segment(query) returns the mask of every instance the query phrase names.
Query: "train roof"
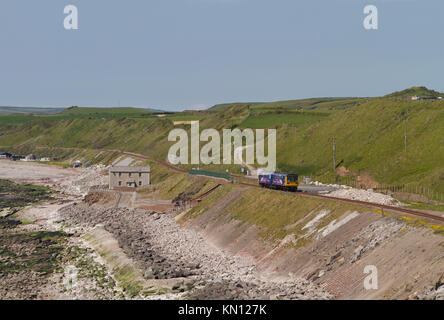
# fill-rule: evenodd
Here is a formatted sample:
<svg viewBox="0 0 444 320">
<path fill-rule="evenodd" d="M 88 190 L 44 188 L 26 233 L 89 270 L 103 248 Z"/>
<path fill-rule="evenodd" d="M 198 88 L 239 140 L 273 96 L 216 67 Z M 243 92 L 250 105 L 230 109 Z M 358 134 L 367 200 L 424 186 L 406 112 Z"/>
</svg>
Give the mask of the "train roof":
<svg viewBox="0 0 444 320">
<path fill-rule="evenodd" d="M 298 174 L 292 173 L 288 173 L 272 172 L 263 172 L 258 174 L 259 176 L 270 175 L 283 176 L 290 175 L 294 175 L 298 176 Z"/>
</svg>

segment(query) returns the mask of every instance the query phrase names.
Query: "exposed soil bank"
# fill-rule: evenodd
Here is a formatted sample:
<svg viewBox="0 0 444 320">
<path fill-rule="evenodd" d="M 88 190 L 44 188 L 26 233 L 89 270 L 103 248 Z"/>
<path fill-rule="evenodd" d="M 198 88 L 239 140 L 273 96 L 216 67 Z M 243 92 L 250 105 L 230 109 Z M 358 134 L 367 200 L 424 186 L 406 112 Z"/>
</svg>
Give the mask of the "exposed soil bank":
<svg viewBox="0 0 444 320">
<path fill-rule="evenodd" d="M 273 191 L 256 190 L 234 187 L 225 187 L 220 191 L 204 200 L 181 218 L 182 224 L 202 234 L 210 243 L 233 254 L 253 259 L 264 278 L 271 279 L 288 279 L 292 277 L 305 278 L 319 285 L 338 299 L 389 299 L 444 298 L 441 276 L 444 271 L 444 230 L 442 226 L 430 224 L 420 220 L 399 216 L 389 216 L 376 210 L 362 208 L 354 208 L 349 205 L 309 199 L 296 199 L 291 195 L 278 195 Z M 376 266 L 378 274 L 378 289 L 367 290 L 364 286 L 364 281 L 368 275 L 364 271 L 367 266 Z"/>
</svg>

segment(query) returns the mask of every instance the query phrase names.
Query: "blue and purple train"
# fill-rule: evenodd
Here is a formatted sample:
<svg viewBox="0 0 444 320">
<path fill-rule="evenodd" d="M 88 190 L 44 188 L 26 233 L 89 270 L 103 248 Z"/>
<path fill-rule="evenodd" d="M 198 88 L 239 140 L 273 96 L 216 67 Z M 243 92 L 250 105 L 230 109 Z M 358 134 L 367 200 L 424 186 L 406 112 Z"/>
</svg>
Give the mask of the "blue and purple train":
<svg viewBox="0 0 444 320">
<path fill-rule="evenodd" d="M 296 174 L 277 173 L 273 172 L 274 173 L 259 173 L 258 178 L 259 185 L 263 187 L 282 190 L 289 191 L 297 191 L 299 184 L 299 176 Z"/>
</svg>

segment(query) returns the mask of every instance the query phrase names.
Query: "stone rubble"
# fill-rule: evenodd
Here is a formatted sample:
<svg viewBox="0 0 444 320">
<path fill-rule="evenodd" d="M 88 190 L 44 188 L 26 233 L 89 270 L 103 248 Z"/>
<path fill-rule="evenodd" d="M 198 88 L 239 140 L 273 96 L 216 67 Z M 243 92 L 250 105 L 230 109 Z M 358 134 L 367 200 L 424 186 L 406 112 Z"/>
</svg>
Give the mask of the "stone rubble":
<svg viewBox="0 0 444 320">
<path fill-rule="evenodd" d="M 388 195 L 383 194 L 374 192 L 370 189 L 368 190 L 356 189 L 347 187 L 329 193 L 327 196 L 362 201 L 375 203 L 385 205 L 399 206 L 402 204 L 397 200 Z"/>
<path fill-rule="evenodd" d="M 419 294 L 416 292 L 412 294 L 409 298 L 409 299 L 430 300 L 444 300 L 444 272 L 442 275 L 435 285 L 427 287 L 425 291 L 423 293 Z"/>
<path fill-rule="evenodd" d="M 304 279 L 291 279 L 285 282 L 279 281 L 263 280 L 255 271 L 253 261 L 243 257 L 233 256 L 208 244 L 200 234 L 189 229 L 182 228 L 176 223 L 172 214 L 154 212 L 135 209 L 94 207 L 79 204 L 65 207 L 59 211 L 62 220 L 70 225 L 75 226 L 72 230 L 82 233 L 87 231 L 99 224 L 115 236 L 124 251 L 144 273 L 144 277 L 148 279 L 166 279 L 183 277 L 190 281 L 191 286 L 187 298 L 197 299 L 331 299 L 331 295 Z"/>
<path fill-rule="evenodd" d="M 87 168 L 84 168 L 78 176 L 73 179 L 63 181 L 58 187 L 58 189 L 62 189 L 65 194 L 69 194 L 76 195 L 80 194 L 84 197 L 92 187 L 108 185 L 108 177 L 105 173 L 108 168 L 107 166 L 100 164 L 98 165 L 93 165 Z"/>
<path fill-rule="evenodd" d="M 307 184 L 317 186 L 327 187 L 333 191 L 327 191 L 318 192 L 327 196 L 369 202 L 386 205 L 402 206 L 400 202 L 392 197 L 391 196 L 375 192 L 371 189 L 366 190 L 353 188 L 349 186 L 336 184 L 324 184 L 320 182 L 316 181 L 312 181 Z"/>
</svg>

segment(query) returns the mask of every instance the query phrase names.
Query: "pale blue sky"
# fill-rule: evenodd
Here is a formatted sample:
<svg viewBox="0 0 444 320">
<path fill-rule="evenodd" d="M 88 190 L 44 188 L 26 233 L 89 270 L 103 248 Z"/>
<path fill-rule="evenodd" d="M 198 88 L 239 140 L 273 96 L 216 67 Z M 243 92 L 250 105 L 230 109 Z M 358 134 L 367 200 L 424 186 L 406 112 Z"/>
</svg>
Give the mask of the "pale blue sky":
<svg viewBox="0 0 444 320">
<path fill-rule="evenodd" d="M 444 27 L 444 1 L 440 0 L 227 0 L 31 0 L 0 0 L 0 105 L 21 106 L 117 106 L 119 102 L 123 106 L 156 107 L 168 109 L 188 108 L 225 102 L 246 101 L 265 101 L 326 96 L 377 96 L 415 85 L 424 85 L 444 92 L 444 42 L 442 38 Z M 363 28 L 363 9 L 366 4 L 376 5 L 379 10 L 379 31 L 368 31 Z M 63 28 L 64 6 L 75 4 L 79 10 L 79 30 L 68 31 Z"/>
</svg>

